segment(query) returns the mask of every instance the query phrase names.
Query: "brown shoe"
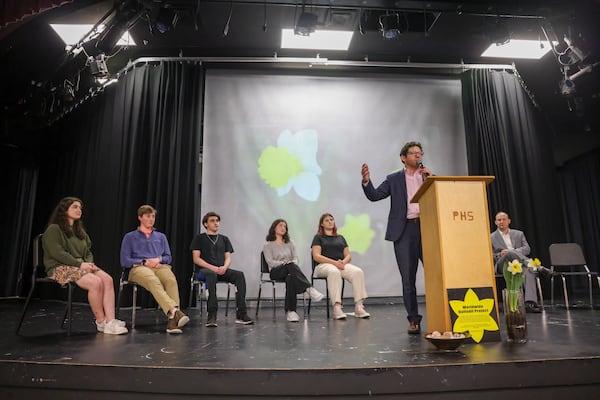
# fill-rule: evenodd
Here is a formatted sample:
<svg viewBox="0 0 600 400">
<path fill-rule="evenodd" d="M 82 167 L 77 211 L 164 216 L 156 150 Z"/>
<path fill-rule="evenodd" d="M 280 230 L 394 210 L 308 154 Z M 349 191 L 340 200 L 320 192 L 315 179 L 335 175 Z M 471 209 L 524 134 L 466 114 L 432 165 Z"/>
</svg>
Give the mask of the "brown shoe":
<svg viewBox="0 0 600 400">
<path fill-rule="evenodd" d="M 189 321 L 190 320 L 188 316 L 178 309 L 176 309 L 175 313 L 174 318 L 177 322 L 177 328 L 181 328 L 186 325 Z"/>
<path fill-rule="evenodd" d="M 182 333 L 182 329 L 178 327 L 176 318 L 174 317 L 170 317 L 172 318 L 168 318 L 166 332 L 170 334 L 180 334 Z"/>
<path fill-rule="evenodd" d="M 172 334 L 182 334 L 182 327 L 186 325 L 189 321 L 189 317 L 184 314 L 183 312 L 178 309 L 175 309 L 175 313 L 171 316 L 168 316 L 168 320 L 166 332 Z"/>
<path fill-rule="evenodd" d="M 421 332 L 420 323 L 416 321 L 411 321 L 408 330 L 407 329 L 408 334 L 420 334 Z"/>
</svg>

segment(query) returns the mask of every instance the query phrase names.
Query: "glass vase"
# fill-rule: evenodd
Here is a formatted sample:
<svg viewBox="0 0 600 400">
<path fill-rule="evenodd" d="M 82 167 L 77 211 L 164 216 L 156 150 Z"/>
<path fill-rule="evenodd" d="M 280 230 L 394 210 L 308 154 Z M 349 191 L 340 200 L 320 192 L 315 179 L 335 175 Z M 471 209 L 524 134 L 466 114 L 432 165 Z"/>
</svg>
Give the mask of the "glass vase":
<svg viewBox="0 0 600 400">
<path fill-rule="evenodd" d="M 527 342 L 527 327 L 525 306 L 524 297 L 522 290 L 513 290 L 503 289 L 502 293 L 504 312 L 506 322 L 508 342 L 519 343 L 523 343 Z"/>
</svg>

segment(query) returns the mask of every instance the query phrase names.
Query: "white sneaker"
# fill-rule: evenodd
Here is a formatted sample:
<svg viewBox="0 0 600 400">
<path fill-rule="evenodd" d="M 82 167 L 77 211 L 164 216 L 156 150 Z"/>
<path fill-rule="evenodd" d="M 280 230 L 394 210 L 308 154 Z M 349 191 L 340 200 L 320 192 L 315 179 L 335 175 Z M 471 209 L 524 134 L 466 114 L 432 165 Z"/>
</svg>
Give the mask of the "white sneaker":
<svg viewBox="0 0 600 400">
<path fill-rule="evenodd" d="M 105 321 L 100 322 L 96 321 L 97 330 L 100 332 L 104 332 L 104 330 L 106 323 Z M 117 321 L 115 322 L 118 326 L 122 327 L 126 327 L 126 322 L 121 320 L 116 319 L 113 321 Z"/>
<path fill-rule="evenodd" d="M 292 322 L 299 322 L 300 318 L 298 314 L 294 311 L 288 311 L 287 314 L 287 321 Z"/>
<path fill-rule="evenodd" d="M 337 320 L 344 319 L 348 316 L 344 313 L 340 304 L 335 304 L 333 307 L 333 318 Z"/>
<path fill-rule="evenodd" d="M 313 301 L 317 302 L 321 301 L 324 297 L 325 296 L 313 287 L 310 287 L 308 290 L 310 296 L 312 300 Z"/>
<path fill-rule="evenodd" d="M 103 333 L 106 334 L 119 335 L 128 333 L 128 329 L 124 326 L 120 326 L 119 321 L 113 319 L 113 320 L 109 322 L 104 324 L 104 328 Z"/>
<path fill-rule="evenodd" d="M 355 311 L 354 316 L 357 318 L 368 318 L 371 316 L 370 315 L 364 308 L 363 304 L 359 303 L 358 302 L 355 306 Z"/>
</svg>

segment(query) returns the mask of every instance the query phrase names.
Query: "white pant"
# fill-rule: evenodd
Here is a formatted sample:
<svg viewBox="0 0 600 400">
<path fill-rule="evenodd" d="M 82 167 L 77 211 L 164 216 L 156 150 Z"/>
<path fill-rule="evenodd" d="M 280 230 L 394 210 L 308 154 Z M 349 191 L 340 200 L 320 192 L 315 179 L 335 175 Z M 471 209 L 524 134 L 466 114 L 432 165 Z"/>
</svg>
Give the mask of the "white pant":
<svg viewBox="0 0 600 400">
<path fill-rule="evenodd" d="M 335 265 L 327 263 L 323 263 L 316 266 L 314 270 L 314 276 L 320 278 L 327 278 L 327 286 L 332 304 L 341 303 L 342 278 L 346 280 L 352 284 L 355 303 L 363 300 L 368 297 L 365 287 L 364 274 L 362 269 L 352 264 L 346 264 L 343 270 L 338 269 Z"/>
</svg>

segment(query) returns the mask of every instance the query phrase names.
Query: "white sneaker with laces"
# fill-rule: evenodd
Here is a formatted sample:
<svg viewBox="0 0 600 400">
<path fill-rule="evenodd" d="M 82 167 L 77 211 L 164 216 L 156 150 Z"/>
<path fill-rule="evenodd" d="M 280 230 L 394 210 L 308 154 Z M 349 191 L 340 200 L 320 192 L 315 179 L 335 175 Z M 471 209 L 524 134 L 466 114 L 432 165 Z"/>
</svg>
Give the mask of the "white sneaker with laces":
<svg viewBox="0 0 600 400">
<path fill-rule="evenodd" d="M 288 311 L 287 314 L 287 321 L 292 322 L 298 322 L 300 319 L 299 315 L 294 311 Z"/>
<path fill-rule="evenodd" d="M 312 301 L 318 302 L 321 301 L 324 297 L 325 296 L 313 287 L 311 287 L 307 290 L 309 291 L 310 298 L 311 296 Z"/>
<path fill-rule="evenodd" d="M 104 324 L 104 328 L 103 333 L 106 334 L 119 335 L 128 333 L 128 329 L 124 326 L 120 326 L 120 324 L 118 320 L 113 319 L 113 320 L 109 322 Z"/>
<path fill-rule="evenodd" d="M 96 321 L 97 330 L 100 332 L 104 332 L 104 330 L 106 323 L 105 321 L 100 322 Z M 126 327 L 126 322 L 121 320 L 116 319 L 113 321 L 117 321 L 115 322 L 118 326 L 122 327 Z"/>
</svg>

